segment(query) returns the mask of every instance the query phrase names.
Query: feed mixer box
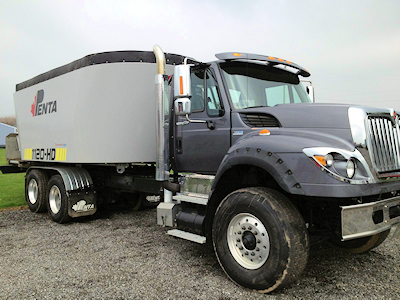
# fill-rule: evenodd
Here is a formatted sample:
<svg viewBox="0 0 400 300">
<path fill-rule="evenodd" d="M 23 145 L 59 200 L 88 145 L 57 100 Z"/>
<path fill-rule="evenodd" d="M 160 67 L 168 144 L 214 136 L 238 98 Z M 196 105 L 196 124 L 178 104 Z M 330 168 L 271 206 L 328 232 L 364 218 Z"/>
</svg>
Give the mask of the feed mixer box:
<svg viewBox="0 0 400 300">
<path fill-rule="evenodd" d="M 156 162 L 155 77 L 157 69 L 154 52 L 132 51 L 119 51 L 94 54 L 43 74 L 17 85 L 17 89 L 14 98 L 19 136 L 19 142 L 22 160 L 31 161 L 49 161 L 69 163 L 129 163 Z M 184 57 L 173 54 L 166 54 L 166 74 L 173 74 L 173 64 L 182 64 Z"/>
</svg>

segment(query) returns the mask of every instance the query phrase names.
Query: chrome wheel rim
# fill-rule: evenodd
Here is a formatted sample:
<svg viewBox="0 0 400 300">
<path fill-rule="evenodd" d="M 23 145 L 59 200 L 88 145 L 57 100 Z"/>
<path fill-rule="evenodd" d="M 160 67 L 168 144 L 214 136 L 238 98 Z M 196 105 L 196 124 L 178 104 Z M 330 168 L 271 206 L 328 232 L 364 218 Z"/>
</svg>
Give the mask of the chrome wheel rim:
<svg viewBox="0 0 400 300">
<path fill-rule="evenodd" d="M 248 213 L 241 213 L 234 217 L 229 224 L 227 232 L 227 240 L 229 249 L 234 259 L 243 267 L 247 269 L 252 269 L 252 270 L 260 268 L 267 260 L 270 252 L 270 242 L 268 233 L 265 227 L 259 219 L 253 215 Z"/>
<path fill-rule="evenodd" d="M 49 205 L 51 210 L 53 214 L 57 214 L 60 210 L 61 206 L 61 193 L 59 189 L 56 185 L 53 185 L 50 190 L 49 195 Z"/>
<path fill-rule="evenodd" d="M 28 199 L 30 203 L 34 205 L 37 202 L 38 198 L 38 185 L 36 180 L 35 179 L 31 179 L 29 182 L 28 187 Z"/>
</svg>

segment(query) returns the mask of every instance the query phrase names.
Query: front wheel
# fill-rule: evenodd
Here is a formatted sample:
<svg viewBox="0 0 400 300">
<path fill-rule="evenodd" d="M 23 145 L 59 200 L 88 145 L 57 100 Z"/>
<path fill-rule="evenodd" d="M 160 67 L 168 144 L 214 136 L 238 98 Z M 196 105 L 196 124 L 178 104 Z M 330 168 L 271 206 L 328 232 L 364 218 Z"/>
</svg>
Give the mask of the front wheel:
<svg viewBox="0 0 400 300">
<path fill-rule="evenodd" d="M 226 273 L 233 281 L 243 286 L 263 293 L 267 293 L 290 284 L 299 278 L 307 263 L 309 250 L 309 239 L 304 220 L 295 206 L 285 197 L 275 190 L 264 188 L 248 188 L 238 190 L 228 195 L 220 204 L 215 215 L 213 225 L 213 245 L 219 262 Z"/>
<path fill-rule="evenodd" d="M 357 254 L 365 253 L 377 247 L 384 242 L 390 233 L 390 229 L 380 233 L 370 236 L 342 242 L 338 239 L 331 239 L 330 244 L 346 252 Z"/>
</svg>

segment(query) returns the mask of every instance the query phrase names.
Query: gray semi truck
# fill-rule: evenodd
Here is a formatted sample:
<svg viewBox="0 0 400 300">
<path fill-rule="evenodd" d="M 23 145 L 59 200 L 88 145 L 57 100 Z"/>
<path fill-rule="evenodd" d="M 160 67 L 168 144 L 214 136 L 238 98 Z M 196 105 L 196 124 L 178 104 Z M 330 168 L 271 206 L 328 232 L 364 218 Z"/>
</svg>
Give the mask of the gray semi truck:
<svg viewBox="0 0 400 300">
<path fill-rule="evenodd" d="M 14 95 L 18 132 L 7 137 L 7 166 L 0 167 L 3 172 L 26 172 L 26 200 L 32 212 L 47 211 L 54 222 L 65 223 L 73 218 L 94 214 L 101 203 L 128 196 L 137 208 L 142 202 L 160 200 L 157 209 L 157 224 L 170 227 L 169 235 L 211 245 L 222 268 L 233 281 L 247 288 L 266 293 L 288 285 L 298 279 L 307 264 L 310 242 L 325 241 L 351 252 L 358 253 L 369 251 L 383 242 L 394 225 L 400 222 L 400 136 L 399 119 L 394 110 L 348 105 L 312 103 L 313 87 L 304 88 L 300 80 L 311 75 L 305 68 L 281 58 L 243 53 L 217 53 L 217 61 L 205 63 L 179 55 L 163 53 L 160 47 L 154 46 L 153 52 L 123 51 L 93 54 L 18 84 Z"/>
</svg>

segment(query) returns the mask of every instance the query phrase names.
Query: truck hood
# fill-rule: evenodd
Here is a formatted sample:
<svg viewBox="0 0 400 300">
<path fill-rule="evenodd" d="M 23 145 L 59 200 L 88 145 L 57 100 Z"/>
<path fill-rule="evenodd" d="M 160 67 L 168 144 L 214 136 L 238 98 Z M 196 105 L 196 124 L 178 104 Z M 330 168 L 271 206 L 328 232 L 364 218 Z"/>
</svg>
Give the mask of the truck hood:
<svg viewBox="0 0 400 300">
<path fill-rule="evenodd" d="M 282 104 L 271 107 L 250 108 L 238 111 L 242 115 L 258 115 L 256 114 L 264 115 L 266 114 L 275 117 L 283 128 L 319 128 L 342 129 L 350 129 L 348 114 L 348 110 L 351 105 L 339 104 L 327 104 L 305 103 L 299 104 Z"/>
</svg>

